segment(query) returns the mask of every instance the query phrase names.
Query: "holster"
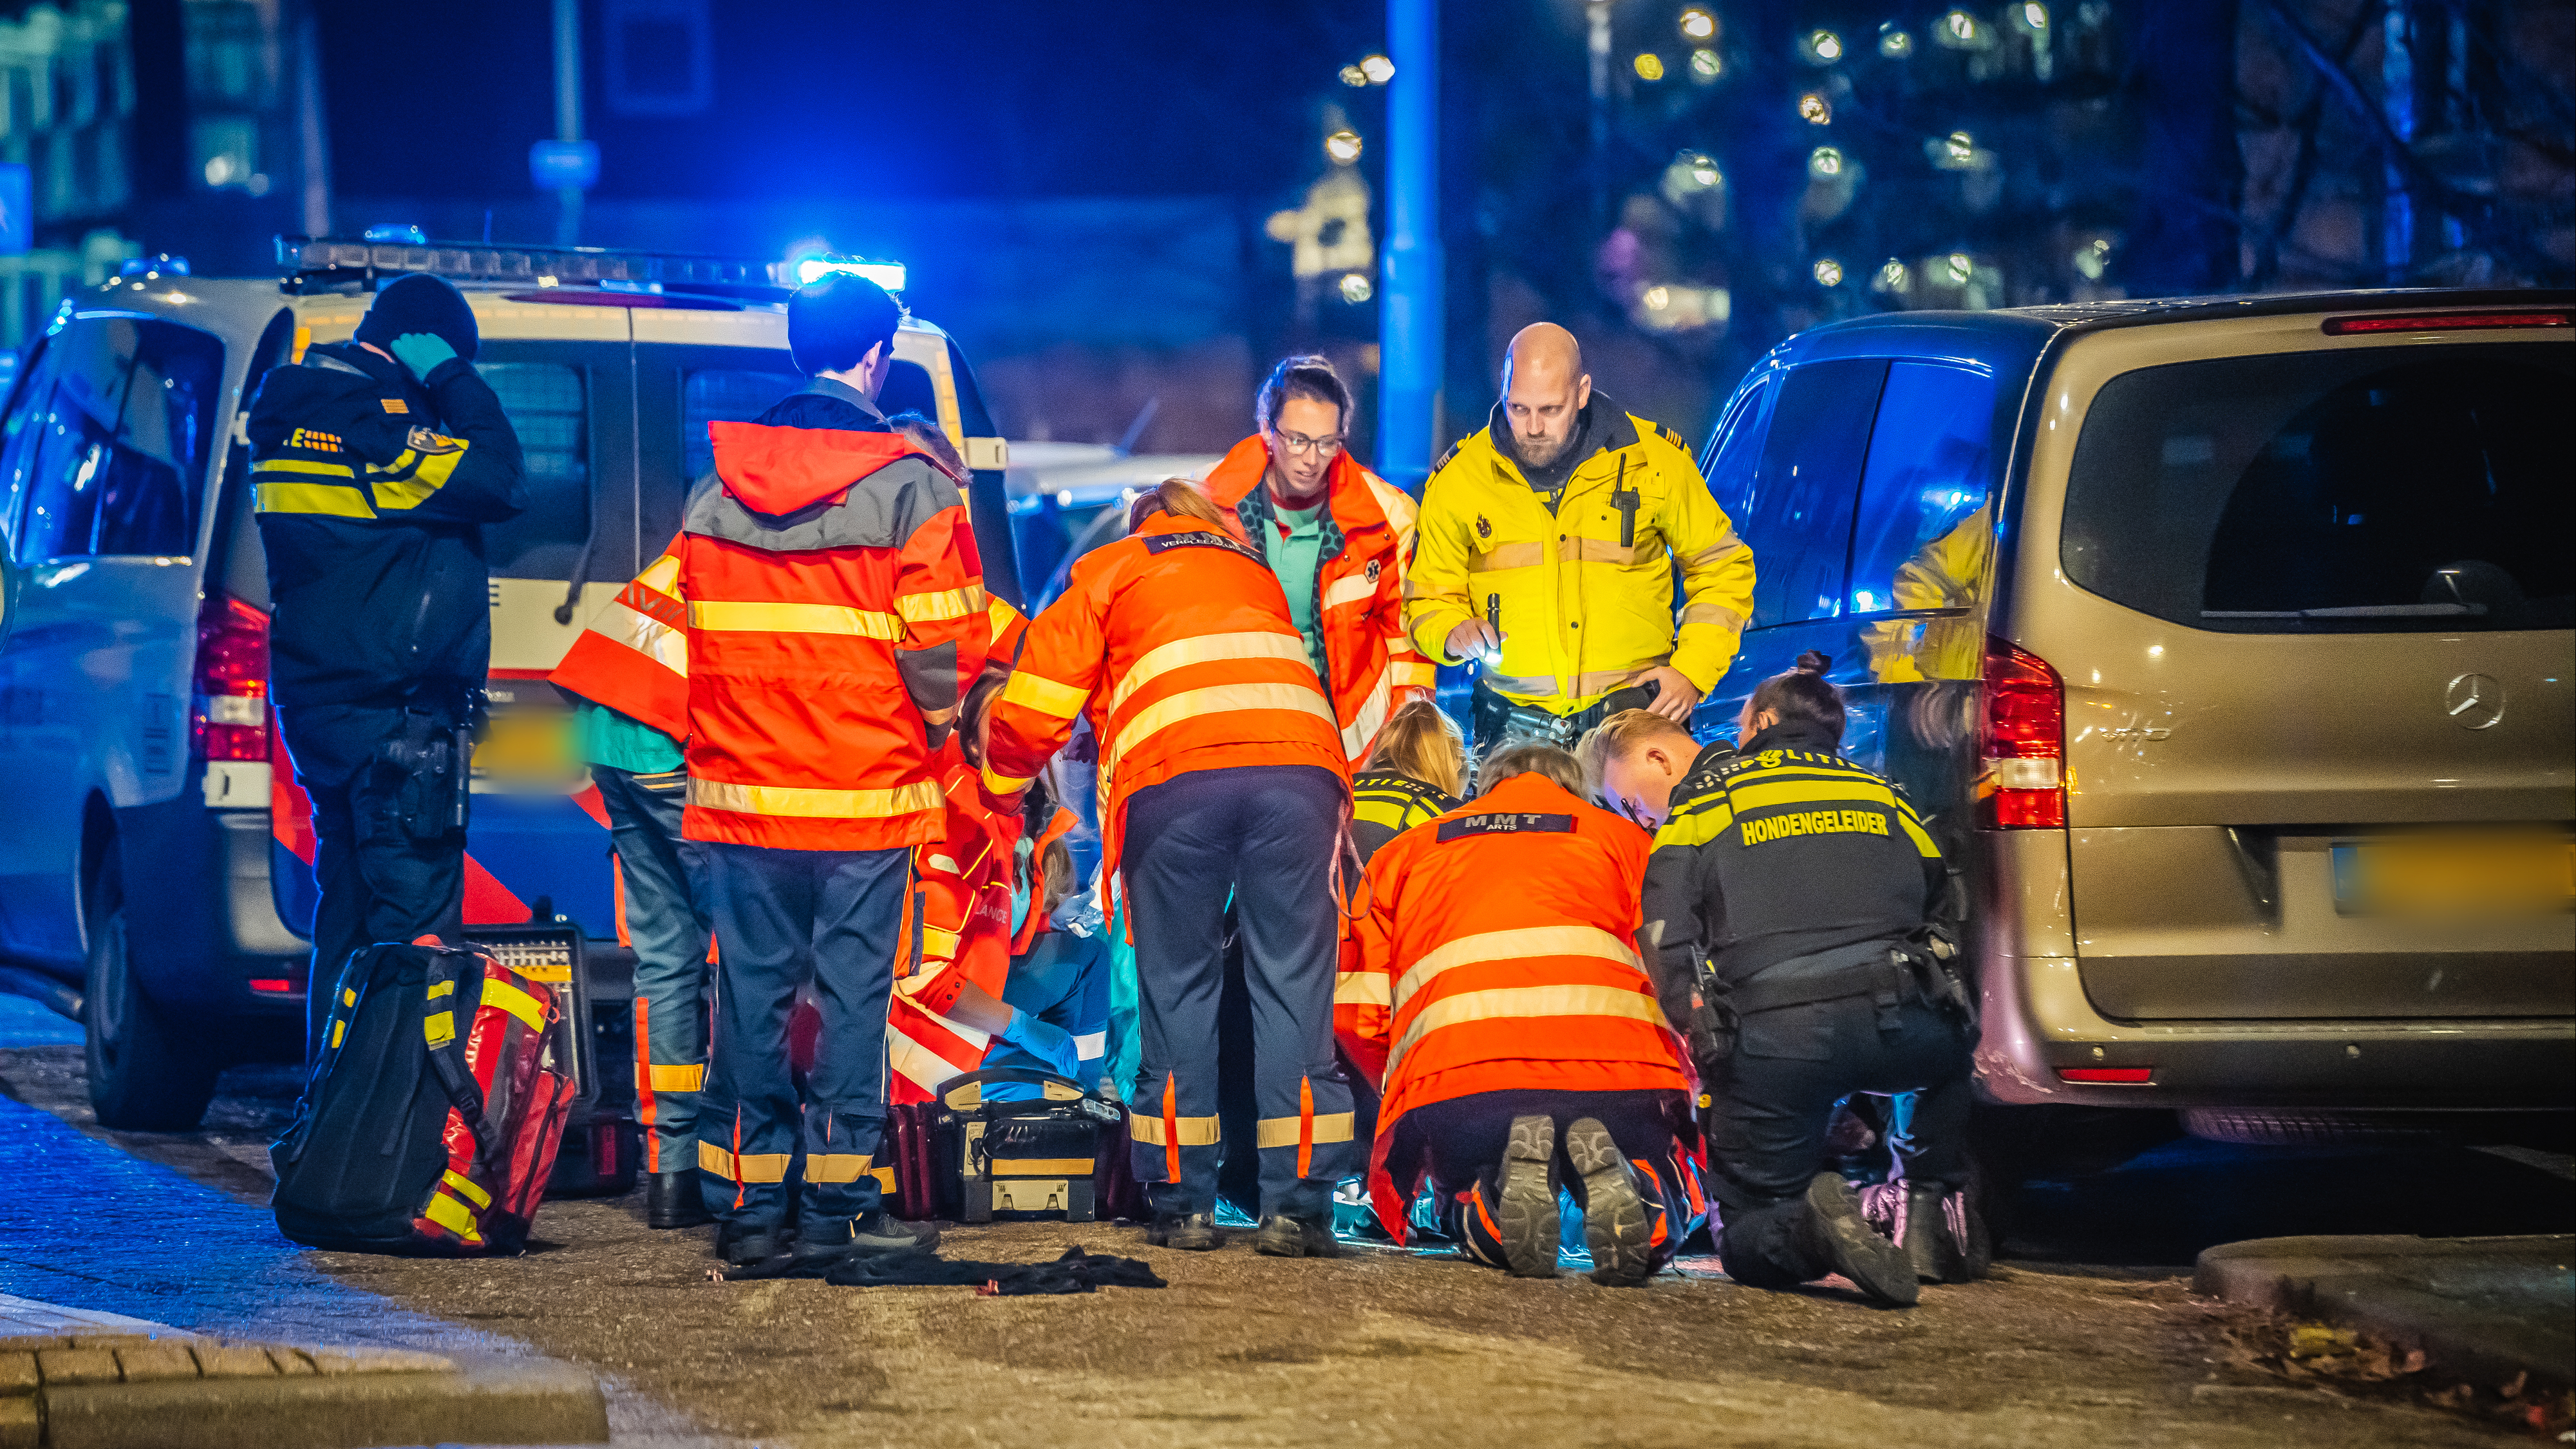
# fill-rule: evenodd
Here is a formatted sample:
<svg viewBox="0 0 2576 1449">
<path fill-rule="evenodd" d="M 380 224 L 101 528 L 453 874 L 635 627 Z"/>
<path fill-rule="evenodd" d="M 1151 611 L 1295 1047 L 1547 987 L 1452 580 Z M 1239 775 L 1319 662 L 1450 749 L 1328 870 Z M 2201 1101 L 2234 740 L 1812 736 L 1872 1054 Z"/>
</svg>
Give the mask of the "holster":
<svg viewBox="0 0 2576 1449">
<path fill-rule="evenodd" d="M 406 698 L 398 731 L 379 746 L 376 759 L 394 778 L 399 790 L 401 824 L 414 840 L 433 841 L 466 829 L 470 816 L 472 746 L 485 721 L 484 691 L 456 686 L 423 685 Z"/>
</svg>

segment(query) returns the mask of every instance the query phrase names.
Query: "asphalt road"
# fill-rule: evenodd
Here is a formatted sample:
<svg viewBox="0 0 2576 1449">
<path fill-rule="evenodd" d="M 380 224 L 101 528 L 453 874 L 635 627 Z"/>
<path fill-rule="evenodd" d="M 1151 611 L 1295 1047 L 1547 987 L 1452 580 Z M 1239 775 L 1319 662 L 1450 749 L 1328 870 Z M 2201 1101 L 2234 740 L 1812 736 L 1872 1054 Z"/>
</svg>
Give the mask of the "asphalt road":
<svg viewBox="0 0 2576 1449">
<path fill-rule="evenodd" d="M 1451 1259 L 1372 1249 L 1323 1263 L 1264 1260 L 1240 1246 L 1200 1256 L 1146 1248 L 1136 1227 L 1026 1223 L 950 1232 L 952 1255 L 1032 1261 L 1073 1245 L 1145 1258 L 1172 1286 L 1066 1298 L 986 1299 L 963 1289 L 842 1289 L 815 1282 L 709 1283 L 709 1232 L 648 1233 L 636 1200 L 550 1203 L 523 1259 L 447 1262 L 305 1252 L 279 1239 L 265 1210 L 265 1144 L 289 1112 L 297 1081 L 283 1068 L 236 1069 L 201 1131 L 176 1135 L 103 1133 L 88 1116 L 76 1033 L 15 998 L 0 997 L 0 1141 L 11 1143 L 10 1206 L 0 1214 L 0 1292 L 242 1335 L 550 1354 L 604 1374 L 620 1444 L 1307 1446 L 1330 1439 L 1487 1449 L 1495 1440 L 1569 1445 L 2470 1445 L 2532 1436 L 2403 1392 L 2289 1381 L 2260 1361 L 2271 1326 L 2189 1295 L 2192 1255 L 2220 1240 L 2319 1232 L 2562 1233 L 2576 1216 L 2576 1185 L 2560 1152 L 2447 1148 L 2392 1154 L 2230 1147 L 2179 1139 L 2094 1170 L 2033 1182 L 2005 1257 L 1989 1282 L 1928 1289 L 1919 1309 L 1882 1312 L 1831 1286 L 1785 1295 L 1740 1288 L 1702 1258 L 1638 1291 L 1514 1280 Z"/>
</svg>

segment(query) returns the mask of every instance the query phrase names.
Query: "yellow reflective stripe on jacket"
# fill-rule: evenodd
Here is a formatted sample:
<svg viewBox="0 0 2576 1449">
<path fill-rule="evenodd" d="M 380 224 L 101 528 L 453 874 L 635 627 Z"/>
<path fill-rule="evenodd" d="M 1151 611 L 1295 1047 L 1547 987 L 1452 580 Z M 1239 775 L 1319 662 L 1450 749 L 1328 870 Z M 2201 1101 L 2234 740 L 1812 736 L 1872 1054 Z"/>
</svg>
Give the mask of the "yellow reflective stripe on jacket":
<svg viewBox="0 0 2576 1449">
<path fill-rule="evenodd" d="M 440 437 L 439 442 L 446 445 L 428 451 L 406 448 L 388 471 L 370 470 L 368 477 L 378 508 L 399 511 L 413 509 L 433 496 L 450 479 L 470 446 L 465 440 Z"/>
<path fill-rule="evenodd" d="M 1257 1146 L 1264 1149 L 1299 1146 L 1301 1141 L 1323 1144 L 1353 1141 L 1355 1134 L 1355 1115 L 1352 1111 L 1313 1116 L 1311 1137 L 1300 1132 L 1307 1119 L 1297 1116 L 1259 1119 L 1257 1133 Z"/>
<path fill-rule="evenodd" d="M 1390 683 L 1393 688 L 1435 689 L 1437 684 L 1437 666 L 1426 662 L 1409 662 L 1397 661 L 1390 664 Z"/>
<path fill-rule="evenodd" d="M 544 1031 L 547 1018 L 547 1005 L 510 982 L 487 977 L 481 995 L 481 1005 L 499 1007 L 516 1017 L 532 1031 Z"/>
<path fill-rule="evenodd" d="M 1123 725 L 1111 750 L 1101 763 L 1103 777 L 1115 777 L 1115 764 L 1156 733 L 1186 719 L 1234 711 L 1265 710 L 1298 711 L 1314 715 L 1338 732 L 1338 723 L 1320 691 L 1312 686 L 1272 682 L 1213 686 L 1181 692 L 1137 712 Z"/>
<path fill-rule="evenodd" d="M 1221 1139 L 1220 1119 L 1215 1116 L 1179 1116 L 1174 1119 L 1180 1147 L 1216 1145 Z M 1163 1117 L 1131 1109 L 1129 1120 L 1133 1141 L 1150 1146 L 1168 1146 Z"/>
<path fill-rule="evenodd" d="M 799 818 L 885 818 L 938 809 L 945 801 L 945 791 L 937 781 L 921 781 L 892 789 L 842 790 L 749 785 L 691 777 L 686 794 L 690 805 L 736 813 Z"/>
<path fill-rule="evenodd" d="M 467 1177 L 452 1170 L 445 1170 L 442 1174 L 442 1184 L 461 1195 L 479 1209 L 490 1206 L 490 1194 Z"/>
<path fill-rule="evenodd" d="M 997 795 L 1014 794 L 1027 788 L 1036 777 L 1012 777 L 996 772 L 988 763 L 980 772 L 981 778 L 986 787 Z"/>
<path fill-rule="evenodd" d="M 1733 825 L 1734 817 L 1723 791 L 1717 791 L 1684 805 L 1659 829 L 1654 838 L 1654 847 L 1659 850 L 1670 847 L 1697 847 L 1711 842 Z"/>
<path fill-rule="evenodd" d="M 309 482 L 260 482 L 254 488 L 254 507 L 258 513 L 287 515 L 296 514 L 371 519 L 377 516 L 364 491 L 352 484 L 346 485 Z"/>
<path fill-rule="evenodd" d="M 955 958 L 961 940 L 958 933 L 924 925 L 920 931 L 924 956 L 945 961 Z"/>
<path fill-rule="evenodd" d="M 680 598 L 678 579 L 681 564 L 676 554 L 666 553 L 657 558 L 632 580 L 634 584 L 676 600 Z"/>
<path fill-rule="evenodd" d="M 1628 989 L 1593 985 L 1560 984 L 1534 987 L 1499 988 L 1463 993 L 1429 1003 L 1413 1018 L 1389 1055 L 1383 1080 L 1394 1081 L 1401 1060 L 1425 1037 L 1443 1028 L 1476 1021 L 1587 1015 L 1630 1019 L 1664 1028 L 1662 1010 L 1652 996 Z"/>
<path fill-rule="evenodd" d="M 678 1065 L 651 1064 L 647 1068 L 647 1085 L 655 1094 L 696 1092 L 702 1090 L 707 1069 L 704 1064 Z"/>
<path fill-rule="evenodd" d="M 1333 999 L 1336 1005 L 1370 1005 L 1382 1007 L 1391 1006 L 1392 981 L 1385 973 L 1377 971 L 1351 971 L 1337 974 Z"/>
<path fill-rule="evenodd" d="M 1502 544 L 1470 558 L 1466 566 L 1469 573 L 1487 572 L 1540 566 L 1545 562 L 1545 549 L 1541 542 Z"/>
<path fill-rule="evenodd" d="M 1729 782 L 1728 794 L 1732 809 L 1739 814 L 1786 805 L 1836 805 L 1873 804 L 1892 811 L 1898 805 L 1890 787 L 1865 775 L 1832 779 L 1796 779 L 1745 784 L 1741 779 Z"/>
<path fill-rule="evenodd" d="M 614 641 L 633 649 L 673 672 L 684 677 L 688 674 L 686 631 L 673 627 L 612 599 L 588 627 Z"/>
<path fill-rule="evenodd" d="M 270 458 L 255 464 L 251 471 L 254 478 L 270 475 L 304 475 L 355 480 L 357 472 L 353 466 L 306 459 L 288 458 Z"/>
<path fill-rule="evenodd" d="M 1414 961 L 1395 984 L 1392 1001 L 1400 1006 L 1437 975 L 1462 966 L 1491 962 L 1561 956 L 1586 956 L 1612 961 L 1643 972 L 1632 944 L 1599 927 L 1572 924 L 1508 929 L 1455 938 Z"/>
<path fill-rule="evenodd" d="M 1939 848 L 1929 835 L 1913 817 L 1910 811 L 1901 810 L 1896 817 L 1901 828 L 1923 858 L 1937 860 L 1942 858 Z"/>
<path fill-rule="evenodd" d="M 903 621 L 896 614 L 837 605 L 796 603 L 707 601 L 691 600 L 688 607 L 691 627 L 712 632 L 805 633 L 896 640 L 905 636 Z"/>
<path fill-rule="evenodd" d="M 984 610 L 986 605 L 985 593 L 979 584 L 952 589 L 899 596 L 896 601 L 898 613 L 903 620 L 910 622 L 934 622 L 965 617 Z"/>
<path fill-rule="evenodd" d="M 1363 574 L 1354 574 L 1334 581 L 1323 593 L 1320 603 L 1326 609 L 1356 603 L 1364 603 L 1376 598 L 1378 586 L 1375 580 Z"/>
<path fill-rule="evenodd" d="M 1129 668 L 1108 701 L 1107 709 L 1113 714 L 1138 692 L 1161 676 L 1178 669 L 1211 662 L 1268 658 L 1312 664 L 1300 634 L 1247 631 L 1231 633 L 1200 635 L 1172 641 L 1147 652 Z"/>
<path fill-rule="evenodd" d="M 1071 719 L 1078 716 L 1089 697 L 1089 691 L 1053 681 L 1022 667 L 1011 674 L 1002 694 L 1002 702 L 1018 705 L 1056 718 Z"/>
<path fill-rule="evenodd" d="M 698 1146 L 698 1168 L 726 1180 L 744 1183 L 774 1183 L 783 1181 L 792 1157 L 788 1153 L 736 1155 L 701 1137 Z"/>
</svg>

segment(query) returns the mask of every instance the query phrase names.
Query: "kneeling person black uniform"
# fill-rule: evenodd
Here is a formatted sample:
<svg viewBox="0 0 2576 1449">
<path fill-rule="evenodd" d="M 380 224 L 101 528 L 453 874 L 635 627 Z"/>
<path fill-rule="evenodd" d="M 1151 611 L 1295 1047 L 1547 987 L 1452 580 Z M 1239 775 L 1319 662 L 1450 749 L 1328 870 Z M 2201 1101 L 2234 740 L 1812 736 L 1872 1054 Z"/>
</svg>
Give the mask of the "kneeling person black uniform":
<svg viewBox="0 0 2576 1449">
<path fill-rule="evenodd" d="M 247 421 L 256 504 L 272 594 L 270 679 L 280 732 L 312 805 L 320 895 L 308 992 L 308 1061 L 341 965 L 358 946 L 460 931 L 470 735 L 490 657 L 488 584 L 480 525 L 512 518 L 524 507 L 521 446 L 495 395 L 470 366 L 480 336 L 466 299 L 443 279 L 411 274 L 383 288 L 347 344 L 320 344 L 266 375 Z"/>
<path fill-rule="evenodd" d="M 1788 1287 L 1839 1271 L 1881 1302 L 1916 1302 L 1919 1268 L 1942 1278 L 1963 1249 L 1923 1242 L 1925 1262 L 1872 1229 L 1840 1175 L 1819 1169 L 1833 1104 L 1853 1092 L 1919 1092 L 1896 1143 L 1916 1237 L 1945 1231 L 1939 1201 L 1968 1183 L 1967 1123 L 1972 1022 L 1946 961 L 1951 937 L 1935 919 L 1950 897 L 1944 861 L 1921 821 L 1888 782 L 1838 756 L 1845 715 L 1838 691 L 1821 677 L 1825 656 L 1810 652 L 1796 670 L 1765 681 L 1746 704 L 1738 754 L 1705 754 L 1675 793 L 1645 876 L 1645 928 L 1663 1001 L 1705 1000 L 1684 1025 L 1713 1101 L 1709 1149 L 1722 1228 L 1720 1255 L 1730 1276 L 1753 1287 Z"/>
</svg>

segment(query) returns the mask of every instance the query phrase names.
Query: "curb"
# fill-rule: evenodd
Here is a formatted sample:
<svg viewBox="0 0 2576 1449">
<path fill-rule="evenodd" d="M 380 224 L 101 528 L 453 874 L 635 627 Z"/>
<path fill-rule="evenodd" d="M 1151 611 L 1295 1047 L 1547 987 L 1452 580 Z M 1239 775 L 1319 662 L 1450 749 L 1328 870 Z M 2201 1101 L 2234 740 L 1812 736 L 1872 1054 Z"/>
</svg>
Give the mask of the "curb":
<svg viewBox="0 0 2576 1449">
<path fill-rule="evenodd" d="M 2532 1387 L 2556 1393 L 2576 1386 L 2576 1291 L 2576 1235 L 2443 1239 L 2389 1236 L 2273 1238 L 2218 1245 L 2199 1255 L 2193 1291 L 2225 1300 L 2312 1316 L 2368 1332 L 2398 1348 L 2421 1351 L 2429 1364 L 2462 1381 L 2501 1385 L 2523 1374 Z"/>
<path fill-rule="evenodd" d="M 603 1395 L 590 1373 L 548 1360 L 482 1355 L 444 1355 L 370 1348 L 308 1348 L 196 1336 L 161 1325 L 0 1295 L 0 1449 L 350 1449 L 431 1443 L 598 1444 L 610 1439 Z"/>
</svg>

